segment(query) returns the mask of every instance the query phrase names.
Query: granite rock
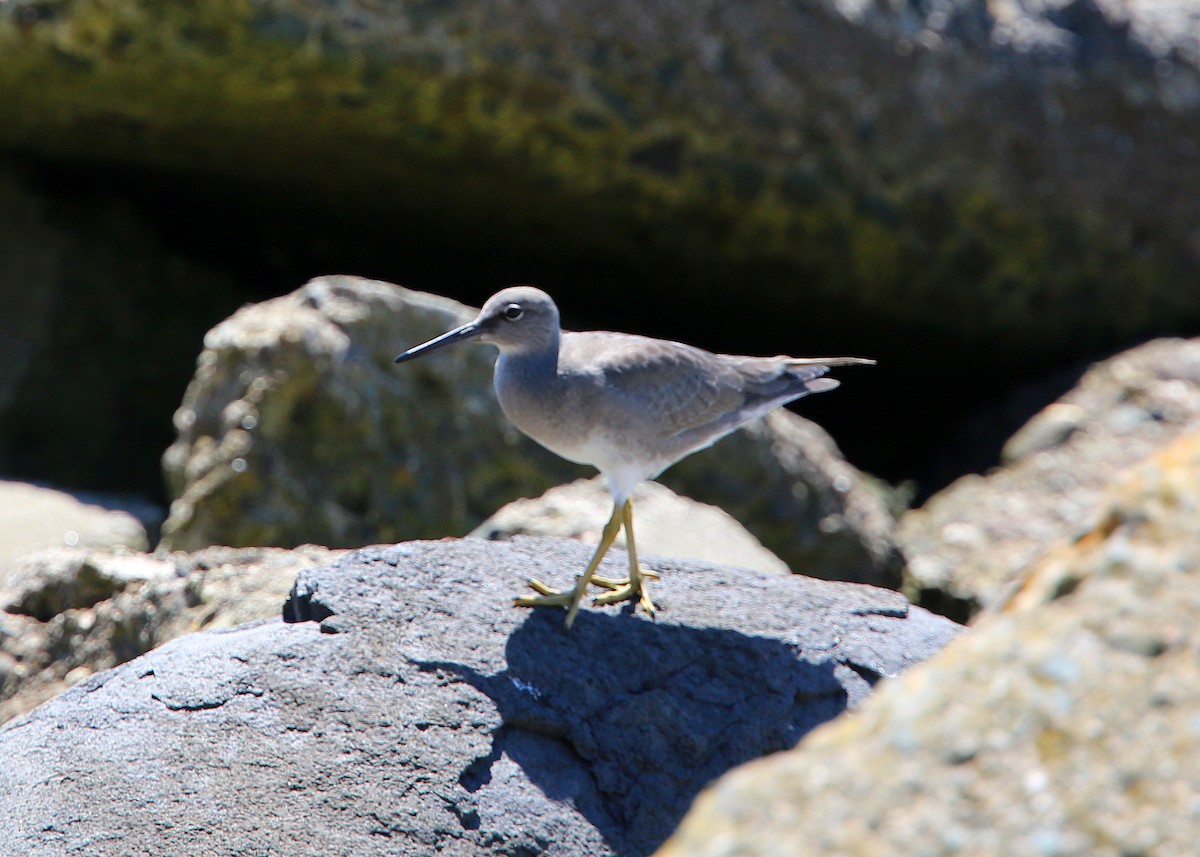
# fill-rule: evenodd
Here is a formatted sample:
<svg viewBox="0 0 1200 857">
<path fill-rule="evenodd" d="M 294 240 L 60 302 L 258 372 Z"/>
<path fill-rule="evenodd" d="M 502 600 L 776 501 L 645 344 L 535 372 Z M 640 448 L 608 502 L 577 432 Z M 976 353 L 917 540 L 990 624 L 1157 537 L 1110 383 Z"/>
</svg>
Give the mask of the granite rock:
<svg viewBox="0 0 1200 857">
<path fill-rule="evenodd" d="M 309 545 L 295 550 L 210 548 L 191 554 L 178 553 L 153 555 L 77 549 L 58 549 L 31 554 L 18 561 L 9 584 L 0 587 L 0 723 L 21 714 L 99 671 L 118 665 L 182 634 L 203 629 L 225 628 L 255 619 L 276 616 L 299 569 L 334 559 L 338 552 Z"/>
<path fill-rule="evenodd" d="M 918 508 L 902 515 L 896 536 L 908 558 L 905 588 L 916 602 L 964 620 L 982 606 L 1002 599 L 1021 581 L 1025 567 L 1057 541 L 1085 530 L 1107 485 L 1124 468 L 1153 454 L 1176 438 L 1200 426 L 1200 340 L 1161 339 L 1139 346 L 1091 366 L 1073 389 L 1032 418 L 1005 445 L 1002 465 L 989 474 L 964 476 Z"/>
<path fill-rule="evenodd" d="M 192 550 L 211 544 L 288 546 L 309 542 L 340 547 L 469 533 L 503 504 L 593 471 L 561 460 L 519 433 L 501 413 L 490 384 L 494 349 L 467 345 L 397 368 L 391 358 L 404 348 L 455 326 L 475 311 L 447 299 L 353 277 L 324 277 L 280 298 L 245 308 L 209 332 L 196 374 L 175 417 L 179 437 L 163 458 L 174 500 L 164 530 L 164 547 Z M 902 562 L 891 536 L 894 520 L 868 478 L 845 461 L 827 432 L 787 412 L 777 411 L 720 442 L 720 453 L 702 451 L 666 471 L 660 480 L 675 491 L 727 510 L 795 571 L 813 576 L 898 587 Z"/>
<path fill-rule="evenodd" d="M 1179 857 L 1193 853 L 1200 831 L 1197 796 L 1200 792 L 1200 602 L 1200 528 L 1200 434 L 1190 433 L 1110 481 L 1095 521 L 1072 540 L 1060 542 L 1032 564 L 1022 588 L 934 658 L 884 686 L 854 714 L 817 729 L 793 751 L 746 766 L 717 781 L 702 795 L 659 857 L 710 857 L 774 855 L 972 855 L 1053 854 L 1062 857 Z"/>
<path fill-rule="evenodd" d="M 503 420 L 489 385 L 491 357 L 483 347 L 462 347 L 400 371 L 391 360 L 403 347 L 460 324 L 472 310 L 450 300 L 355 277 L 323 277 L 286 296 L 244 308 L 209 332 L 193 379 L 174 418 L 179 437 L 162 459 L 173 499 L 161 544 L 172 549 L 193 550 L 213 544 L 292 546 L 307 542 L 342 547 L 466 532 L 503 502 L 497 498 L 539 493 L 560 477 L 578 475 L 581 470 L 539 449 Z"/>
<path fill-rule="evenodd" d="M 639 855 L 649 853 L 668 836 L 697 790 L 731 765 L 791 746 L 814 726 L 863 701 L 876 681 L 930 655 L 958 633 L 955 624 L 907 604 L 897 592 L 791 576 L 655 560 L 658 620 L 622 608 L 585 608 L 569 632 L 561 610 L 518 611 L 509 601 L 530 573 L 562 583 L 587 561 L 588 547 L 564 540 L 519 538 L 505 544 L 472 538 L 364 549 L 300 574 L 281 621 L 185 636 L 114 670 L 93 676 L 37 710 L 0 728 L 1 842 L 30 857 L 80 850 L 101 857 L 144 850 L 181 855 L 284 850 L 299 857 L 416 853 L 523 855 Z"/>
<path fill-rule="evenodd" d="M 161 514 L 158 508 L 145 501 L 68 492 L 44 486 L 21 482 L 0 481 L 0 590 L 4 587 L 18 560 L 25 555 L 42 550 L 61 547 L 138 551 L 148 549 L 147 527 L 161 523 Z"/>
<path fill-rule="evenodd" d="M 791 573 L 785 563 L 765 548 L 732 517 L 720 509 L 681 496 L 654 482 L 644 482 L 634 491 L 636 545 L 640 557 L 659 556 L 700 560 L 716 564 L 786 573 Z M 517 535 L 545 536 L 576 539 L 594 545 L 599 541 L 603 526 L 612 512 L 612 498 L 601 476 L 553 488 L 538 498 L 517 500 L 505 506 L 478 527 L 470 535 L 496 540 L 508 540 Z M 626 535 L 623 528 L 615 543 L 618 548 L 626 549 Z"/>
</svg>

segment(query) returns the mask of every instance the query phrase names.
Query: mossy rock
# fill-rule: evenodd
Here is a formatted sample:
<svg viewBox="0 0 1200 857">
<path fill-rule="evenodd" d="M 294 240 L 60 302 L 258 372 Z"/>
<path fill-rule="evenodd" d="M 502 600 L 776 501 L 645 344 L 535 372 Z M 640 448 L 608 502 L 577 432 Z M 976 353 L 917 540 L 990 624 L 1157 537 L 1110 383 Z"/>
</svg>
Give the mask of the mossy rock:
<svg viewBox="0 0 1200 857">
<path fill-rule="evenodd" d="M 283 197 L 368 220 L 382 213 L 447 237 L 469 235 L 473 248 L 514 245 L 600 260 L 612 272 L 673 269 L 673 284 L 654 278 L 659 294 L 720 293 L 737 283 L 741 314 L 822 312 L 836 330 L 865 326 L 882 350 L 899 350 L 923 331 L 966 352 L 983 344 L 994 361 L 1019 367 L 1200 320 L 1197 253 L 1186 217 L 1198 168 L 1177 141 L 1196 138 L 1197 108 L 1148 88 L 1157 81 L 1135 27 L 1125 32 L 1079 2 L 1081 49 L 1023 55 L 978 40 L 964 23 L 989 14 L 971 6 L 947 21 L 918 22 L 941 37 L 913 43 L 911 20 L 883 10 L 858 10 L 855 21 L 823 9 L 758 2 L 696 13 L 624 3 L 565 4 L 551 15 L 535 9 L 432 3 L 369 7 L 233 0 L 195 5 L 128 0 L 10 3 L 0 25 L 1 147 L 52 160 L 110 163 L 246 182 Z M 1178 76 L 1195 72 L 1184 60 L 1169 61 Z M 1084 66 L 1085 46 L 1104 60 Z"/>
</svg>

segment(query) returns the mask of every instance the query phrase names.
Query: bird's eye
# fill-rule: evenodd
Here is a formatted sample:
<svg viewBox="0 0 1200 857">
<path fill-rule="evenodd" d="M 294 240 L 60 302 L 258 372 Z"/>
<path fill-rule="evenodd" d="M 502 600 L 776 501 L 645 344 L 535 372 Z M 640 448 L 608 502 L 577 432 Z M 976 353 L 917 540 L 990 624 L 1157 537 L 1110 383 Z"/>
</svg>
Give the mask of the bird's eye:
<svg viewBox="0 0 1200 857">
<path fill-rule="evenodd" d="M 518 320 L 523 316 L 524 311 L 520 305 L 514 303 L 507 306 L 503 312 L 505 318 L 512 321 Z"/>
</svg>

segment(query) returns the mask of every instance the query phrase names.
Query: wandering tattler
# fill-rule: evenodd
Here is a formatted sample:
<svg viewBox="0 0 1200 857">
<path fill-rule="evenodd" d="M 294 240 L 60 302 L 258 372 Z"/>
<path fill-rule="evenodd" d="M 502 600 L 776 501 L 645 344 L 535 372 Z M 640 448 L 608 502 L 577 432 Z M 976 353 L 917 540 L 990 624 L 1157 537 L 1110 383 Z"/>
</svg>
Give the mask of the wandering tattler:
<svg viewBox="0 0 1200 857">
<path fill-rule="evenodd" d="M 396 356 L 397 364 L 465 339 L 497 345 L 500 353 L 494 369 L 494 387 L 503 412 L 524 433 L 554 453 L 573 462 L 594 465 L 606 478 L 615 504 L 593 557 L 571 590 L 559 591 L 534 578 L 528 584 L 538 594 L 515 597 L 515 606 L 566 606 L 566 626 L 571 627 L 590 583 L 609 590 L 595 598 L 595 604 L 612 604 L 635 599 L 652 616 L 655 610 L 644 580 L 658 576 L 639 567 L 633 533 L 631 494 L 640 481 L 653 478 L 674 463 L 771 410 L 806 395 L 836 389 L 838 381 L 822 377 L 831 366 L 875 363 L 866 358 L 761 358 L 716 354 L 677 342 L 604 331 L 579 332 L 561 331 L 559 310 L 548 294 L 533 287 L 508 287 L 491 297 L 474 320 Z M 604 578 L 594 573 L 624 525 L 630 570 L 626 579 Z"/>
</svg>

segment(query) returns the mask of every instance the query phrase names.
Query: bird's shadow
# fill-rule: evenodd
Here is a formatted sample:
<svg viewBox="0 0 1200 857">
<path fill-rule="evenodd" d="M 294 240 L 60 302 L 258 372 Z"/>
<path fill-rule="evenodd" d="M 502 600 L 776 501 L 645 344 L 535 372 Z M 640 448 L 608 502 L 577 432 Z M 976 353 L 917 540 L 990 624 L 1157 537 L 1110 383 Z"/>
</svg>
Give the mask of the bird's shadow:
<svg viewBox="0 0 1200 857">
<path fill-rule="evenodd" d="M 548 799 L 572 802 L 618 855 L 651 854 L 677 826 L 697 793 L 713 779 L 736 765 L 795 745 L 808 731 L 846 709 L 848 694 L 836 678 L 834 661 L 810 662 L 795 646 L 726 629 L 685 627 L 653 622 L 640 615 L 582 612 L 571 630 L 564 629 L 561 611 L 537 610 L 512 633 L 506 646 L 506 669 L 491 676 L 452 662 L 421 662 L 419 668 L 453 673 L 495 702 L 503 722 L 492 734 L 490 751 L 465 768 L 458 781 L 469 792 L 477 792 L 490 782 L 493 765 L 505 756 L 515 762 Z"/>
</svg>

